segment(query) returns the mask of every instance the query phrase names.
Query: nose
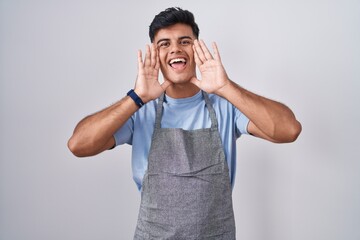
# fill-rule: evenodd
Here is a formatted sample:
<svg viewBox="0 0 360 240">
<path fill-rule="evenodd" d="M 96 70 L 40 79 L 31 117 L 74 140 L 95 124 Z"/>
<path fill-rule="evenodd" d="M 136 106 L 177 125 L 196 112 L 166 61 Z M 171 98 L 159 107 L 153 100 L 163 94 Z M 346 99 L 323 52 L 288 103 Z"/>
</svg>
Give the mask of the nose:
<svg viewBox="0 0 360 240">
<path fill-rule="evenodd" d="M 171 45 L 170 53 L 173 54 L 177 53 L 181 53 L 182 51 L 181 45 L 179 43 L 175 43 Z"/>
</svg>

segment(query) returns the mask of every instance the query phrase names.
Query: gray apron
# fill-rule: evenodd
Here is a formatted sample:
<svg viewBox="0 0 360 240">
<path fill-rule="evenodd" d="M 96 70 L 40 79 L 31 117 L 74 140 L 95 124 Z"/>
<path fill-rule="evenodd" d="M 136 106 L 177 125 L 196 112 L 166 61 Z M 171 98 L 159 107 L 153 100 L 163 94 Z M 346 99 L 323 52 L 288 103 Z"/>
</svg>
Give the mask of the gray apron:
<svg viewBox="0 0 360 240">
<path fill-rule="evenodd" d="M 138 240 L 151 239 L 178 239 L 191 240 L 195 239 L 218 240 L 235 240 L 235 224 L 232 203 L 232 196 L 229 173 L 218 129 L 218 125 L 215 113 L 207 94 L 203 93 L 211 121 L 211 128 L 192 130 L 185 130 L 177 128 L 161 128 L 161 121 L 163 108 L 164 94 L 160 97 L 157 108 L 155 124 L 148 161 L 148 168 L 143 180 L 140 209 L 134 239 Z"/>
</svg>

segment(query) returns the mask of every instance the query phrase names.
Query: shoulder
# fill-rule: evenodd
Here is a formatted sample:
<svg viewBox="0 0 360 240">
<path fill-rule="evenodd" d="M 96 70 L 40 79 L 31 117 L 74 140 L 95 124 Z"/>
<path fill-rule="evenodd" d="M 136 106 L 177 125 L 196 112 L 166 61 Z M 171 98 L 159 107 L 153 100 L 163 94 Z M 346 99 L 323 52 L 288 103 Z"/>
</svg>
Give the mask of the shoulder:
<svg viewBox="0 0 360 240">
<path fill-rule="evenodd" d="M 139 119 L 147 118 L 147 117 L 151 116 L 155 116 L 155 114 L 157 106 L 158 101 L 157 99 L 149 102 L 144 105 L 136 112 L 135 112 L 133 116 L 134 120 Z"/>
<path fill-rule="evenodd" d="M 144 105 L 136 112 L 134 114 L 132 117 L 133 125 L 133 133 L 134 141 L 141 141 L 147 139 L 152 133 L 154 127 L 155 121 L 157 102 L 158 101 L 154 100 L 149 102 Z"/>
<path fill-rule="evenodd" d="M 215 94 L 208 94 L 209 96 L 209 98 L 215 110 L 220 111 L 218 110 L 227 111 L 233 112 L 235 109 L 235 107 L 228 101 L 226 99 L 219 96 Z"/>
<path fill-rule="evenodd" d="M 209 94 L 209 97 L 215 111 L 219 116 L 221 118 L 229 118 L 237 120 L 242 118 L 245 122 L 248 121 L 247 117 L 237 108 L 231 103 L 227 100 L 215 94 Z"/>
</svg>

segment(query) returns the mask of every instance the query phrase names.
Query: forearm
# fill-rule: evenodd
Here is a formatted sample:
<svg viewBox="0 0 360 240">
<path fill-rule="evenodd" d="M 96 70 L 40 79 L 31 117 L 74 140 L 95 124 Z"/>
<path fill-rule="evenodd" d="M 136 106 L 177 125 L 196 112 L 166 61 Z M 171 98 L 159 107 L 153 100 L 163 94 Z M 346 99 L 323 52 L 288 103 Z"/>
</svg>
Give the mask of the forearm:
<svg viewBox="0 0 360 240">
<path fill-rule="evenodd" d="M 78 123 L 71 138 L 69 139 L 68 144 L 69 149 L 77 156 L 88 156 L 95 155 L 113 146 L 115 142 L 113 135 L 119 128 L 123 126 L 128 119 L 140 108 L 129 95 L 111 106 L 99 112 L 85 118 Z M 157 49 L 153 44 L 151 48 L 148 44 L 146 47 L 146 52 L 144 62 L 142 58 L 142 52 L 138 50 L 138 74 L 136 79 L 134 92 L 141 99 L 144 104 L 159 97 L 172 83 L 166 80 L 160 84 L 158 79 L 160 64 Z"/>
<path fill-rule="evenodd" d="M 274 142 L 293 142 L 301 132 L 301 124 L 296 119 L 294 114 L 288 107 L 281 103 L 257 95 L 237 85 L 236 83 L 229 81 L 230 82 L 217 92 L 221 96 L 225 98 L 248 117 L 254 126 L 248 130 L 253 134 L 267 139 Z M 267 137 L 263 136 L 264 133 Z"/>
<path fill-rule="evenodd" d="M 138 107 L 130 97 L 126 96 L 121 100 L 109 107 L 99 112 L 89 116 L 80 121 L 76 127 L 71 137 L 68 142 L 68 147 L 74 155 L 81 157 L 96 155 L 110 147 L 109 144 L 114 143 L 113 139 L 113 135 L 116 131 L 118 129 L 138 110 Z"/>
</svg>

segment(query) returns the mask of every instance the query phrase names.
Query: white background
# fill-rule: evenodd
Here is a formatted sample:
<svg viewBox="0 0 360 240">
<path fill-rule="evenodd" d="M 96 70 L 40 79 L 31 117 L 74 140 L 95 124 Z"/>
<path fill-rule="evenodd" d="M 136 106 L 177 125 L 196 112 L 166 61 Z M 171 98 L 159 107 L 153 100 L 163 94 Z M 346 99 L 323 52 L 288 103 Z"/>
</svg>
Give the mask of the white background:
<svg viewBox="0 0 360 240">
<path fill-rule="evenodd" d="M 360 240 L 360 156 L 359 152 L 360 116 L 359 106 L 360 74 L 360 2 L 356 0 L 337 0 L 213 1 L 162 1 L 78 0 L 52 1 L 0 0 L 0 202 L 0 240 L 63 240 L 132 239 L 136 222 L 140 197 L 131 175 L 131 146 L 123 146 L 94 157 L 77 160 L 65 146 L 77 122 L 87 115 L 108 106 L 123 97 L 134 84 L 136 76 L 136 53 L 148 43 L 148 26 L 156 14 L 170 6 L 179 6 L 193 12 L 200 27 L 200 35 L 209 45 L 215 40 L 218 44 L 225 68 L 232 79 L 249 90 L 284 103 L 292 109 L 303 126 L 303 132 L 295 143 L 278 145 L 248 136 L 239 139 L 237 175 L 233 198 L 236 217 L 238 239 L 255 240 Z"/>
</svg>

